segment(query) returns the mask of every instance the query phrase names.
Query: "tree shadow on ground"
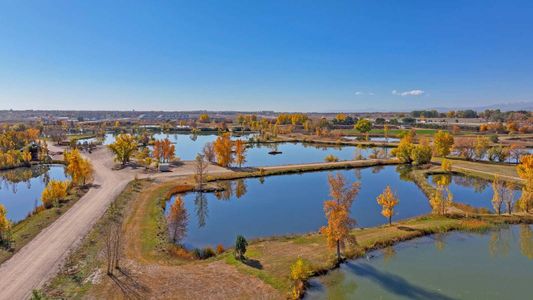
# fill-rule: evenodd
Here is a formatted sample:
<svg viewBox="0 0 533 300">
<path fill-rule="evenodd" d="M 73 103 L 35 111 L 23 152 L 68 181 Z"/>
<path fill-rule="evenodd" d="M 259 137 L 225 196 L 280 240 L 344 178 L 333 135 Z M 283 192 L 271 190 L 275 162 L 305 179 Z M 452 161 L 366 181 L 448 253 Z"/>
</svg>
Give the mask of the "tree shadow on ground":
<svg viewBox="0 0 533 300">
<path fill-rule="evenodd" d="M 261 263 L 257 260 L 253 259 L 245 259 L 244 258 L 243 263 L 253 268 L 258 269 L 263 269 L 263 267 Z"/>
<path fill-rule="evenodd" d="M 134 275 L 130 274 L 128 270 L 124 268 L 119 268 L 117 274 L 113 274 L 109 275 L 109 276 L 121 291 L 126 299 L 146 299 L 149 292 L 150 292 L 150 288 L 139 281 Z"/>
<path fill-rule="evenodd" d="M 381 271 L 366 263 L 347 263 L 346 266 L 350 272 L 373 281 L 383 289 L 395 294 L 396 295 L 405 297 L 409 299 L 422 299 L 445 300 L 453 300 L 454 298 L 444 295 L 439 292 L 426 289 L 424 287 L 418 286 L 397 275 L 390 273 Z"/>
</svg>

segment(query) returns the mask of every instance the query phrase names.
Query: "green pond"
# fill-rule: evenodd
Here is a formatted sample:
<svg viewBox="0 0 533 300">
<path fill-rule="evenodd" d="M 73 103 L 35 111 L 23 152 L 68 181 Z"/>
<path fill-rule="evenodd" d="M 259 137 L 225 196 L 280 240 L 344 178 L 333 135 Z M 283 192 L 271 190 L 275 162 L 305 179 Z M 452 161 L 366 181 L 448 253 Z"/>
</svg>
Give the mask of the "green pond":
<svg viewBox="0 0 533 300">
<path fill-rule="evenodd" d="M 364 257 L 342 264 L 340 268 L 320 277 L 311 279 L 305 299 L 464 299 L 531 299 L 533 292 L 533 227 L 529 225 L 516 225 L 480 233 L 470 233 L 456 232 L 429 236 L 401 243 L 395 246 L 371 252 Z"/>
</svg>

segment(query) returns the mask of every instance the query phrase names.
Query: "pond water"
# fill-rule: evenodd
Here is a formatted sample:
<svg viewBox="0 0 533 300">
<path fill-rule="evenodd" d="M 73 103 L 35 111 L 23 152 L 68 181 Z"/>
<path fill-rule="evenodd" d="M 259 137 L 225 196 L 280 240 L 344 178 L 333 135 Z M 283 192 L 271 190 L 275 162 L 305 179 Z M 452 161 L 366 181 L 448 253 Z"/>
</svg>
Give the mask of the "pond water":
<svg viewBox="0 0 533 300">
<path fill-rule="evenodd" d="M 367 257 L 350 261 L 324 276 L 310 280 L 310 286 L 304 299 L 527 299 L 533 292 L 531 281 L 533 277 L 533 227 L 526 225 L 515 225 L 480 234 L 456 232 L 425 237 L 402 243 L 392 247 L 368 253 Z"/>
<path fill-rule="evenodd" d="M 317 162 L 323 162 L 326 156 L 330 154 L 334 155 L 340 160 L 352 160 L 360 153 L 362 157 L 367 158 L 375 151 L 382 151 L 382 153 L 390 153 L 390 149 L 378 147 L 375 148 L 350 146 L 338 147 L 301 143 L 266 143 L 262 144 L 251 144 L 246 153 L 246 163 L 242 166 L 263 166 L 276 165 L 295 164 Z M 205 144 L 216 141 L 217 135 L 156 134 L 153 138 L 160 139 L 168 138 L 175 144 L 176 150 L 176 155 L 182 160 L 194 160 L 197 154 L 201 153 Z M 241 136 L 232 136 L 232 140 L 241 139 L 247 141 L 254 135 L 245 135 Z M 272 151 L 282 152 L 274 155 L 268 153 Z"/>
<path fill-rule="evenodd" d="M 42 192 L 47 184 L 51 179 L 64 180 L 67 178 L 64 172 L 64 166 L 60 165 L 37 165 L 27 168 L 19 168 L 0 172 L 0 203 L 4 205 L 7 210 L 7 218 L 13 222 L 19 222 L 28 216 L 36 207 L 41 205 L 40 197 Z"/>
<path fill-rule="evenodd" d="M 248 238 L 252 238 L 301 233 L 314 232 L 327 223 L 323 209 L 323 202 L 329 198 L 329 190 L 327 176 L 336 172 L 319 172 L 267 177 L 262 179 L 255 178 L 222 182 L 228 190 L 218 193 L 189 193 L 183 196 L 188 216 L 187 235 L 182 242 L 187 248 L 210 246 L 215 246 L 219 243 L 230 247 L 239 233 Z M 338 171 L 351 183 L 357 180 L 361 183 L 361 189 L 353 204 L 351 214 L 357 221 L 359 227 L 377 226 L 387 221 L 381 214 L 381 209 L 375 199 L 389 183 L 400 199 L 393 221 L 423 214 L 430 212 L 430 207 L 427 199 L 414 183 L 402 180 L 396 166 L 381 167 L 367 168 Z M 173 196 L 167 204 L 167 211 L 175 198 Z"/>
<path fill-rule="evenodd" d="M 494 212 L 492 201 L 493 194 L 492 182 L 485 179 L 468 176 L 457 174 L 451 175 L 434 175 L 428 176 L 428 180 L 435 186 L 435 182 L 438 181 L 441 176 L 451 177 L 449 188 L 454 197 L 453 196 L 453 201 L 469 205 L 478 208 L 485 208 L 492 212 Z M 515 202 L 520 198 L 521 192 L 518 186 L 516 187 L 513 194 Z M 505 211 L 503 207 L 501 212 Z"/>
</svg>

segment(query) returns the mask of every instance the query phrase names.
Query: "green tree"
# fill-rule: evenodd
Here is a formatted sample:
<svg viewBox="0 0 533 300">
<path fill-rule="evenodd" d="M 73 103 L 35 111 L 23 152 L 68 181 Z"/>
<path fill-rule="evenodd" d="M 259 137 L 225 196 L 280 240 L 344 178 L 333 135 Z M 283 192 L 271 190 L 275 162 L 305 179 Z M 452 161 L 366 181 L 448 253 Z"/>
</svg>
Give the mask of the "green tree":
<svg viewBox="0 0 533 300">
<path fill-rule="evenodd" d="M 365 119 L 359 119 L 355 126 L 354 127 L 356 130 L 364 134 L 367 134 L 372 129 L 372 124 L 369 120 Z M 367 135 L 367 139 L 368 139 L 368 135 Z"/>
<path fill-rule="evenodd" d="M 243 261 L 245 257 L 246 249 L 248 245 L 248 243 L 245 238 L 241 235 L 238 235 L 236 239 L 235 248 L 235 257 L 239 260 Z"/>
</svg>

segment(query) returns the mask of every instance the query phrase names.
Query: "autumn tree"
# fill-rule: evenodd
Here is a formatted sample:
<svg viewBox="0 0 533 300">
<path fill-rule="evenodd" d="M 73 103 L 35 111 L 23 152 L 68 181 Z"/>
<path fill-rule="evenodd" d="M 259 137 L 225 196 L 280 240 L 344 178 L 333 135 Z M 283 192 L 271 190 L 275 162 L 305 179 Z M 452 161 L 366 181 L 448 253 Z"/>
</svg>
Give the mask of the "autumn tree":
<svg viewBox="0 0 533 300">
<path fill-rule="evenodd" d="M 515 204 L 515 191 L 516 187 L 514 183 L 510 181 L 507 181 L 504 186 L 504 192 L 503 198 L 508 214 L 511 215 Z"/>
<path fill-rule="evenodd" d="M 414 145 L 412 142 L 412 137 L 409 135 L 404 135 L 406 136 L 402 137 L 397 148 L 392 149 L 392 154 L 398 158 L 401 162 L 406 163 L 410 163 L 412 162 L 411 155 Z"/>
<path fill-rule="evenodd" d="M 128 134 L 119 134 L 116 138 L 114 143 L 108 145 L 108 148 L 114 153 L 115 157 L 115 161 L 120 162 L 123 166 L 127 164 L 130 160 L 131 156 L 134 154 L 138 147 L 137 143 L 135 139 L 132 135 Z"/>
<path fill-rule="evenodd" d="M 495 176 L 493 180 L 492 186 L 493 192 L 492 202 L 494 210 L 496 211 L 498 215 L 500 215 L 503 207 L 504 199 L 504 184 L 498 176 Z"/>
<path fill-rule="evenodd" d="M 241 140 L 239 139 L 235 141 L 235 161 L 239 166 L 240 168 L 246 161 L 246 144 Z"/>
<path fill-rule="evenodd" d="M 388 185 L 387 185 L 383 193 L 378 196 L 377 199 L 377 203 L 382 206 L 382 210 L 381 212 L 384 217 L 388 218 L 389 225 L 391 225 L 392 219 L 393 214 L 394 216 L 394 207 L 399 203 L 399 199 L 398 198 L 393 192 L 390 186 Z"/>
<path fill-rule="evenodd" d="M 173 243 L 177 243 L 185 237 L 188 217 L 183 200 L 180 196 L 176 196 L 174 203 L 170 207 L 169 213 L 167 217 L 169 230 Z"/>
<path fill-rule="evenodd" d="M 64 152 L 64 159 L 67 165 L 66 172 L 71 176 L 73 184 L 83 186 L 89 181 L 93 179 L 93 169 L 92 165 L 89 160 L 82 157 L 78 149 L 72 149 L 74 150 Z"/>
<path fill-rule="evenodd" d="M 441 177 L 437 179 L 436 188 L 430 198 L 430 204 L 433 210 L 433 212 L 442 215 L 444 215 L 449 207 L 451 206 L 453 200 L 453 196 L 448 186 L 450 182 L 449 177 L 445 176 L 441 176 Z"/>
<path fill-rule="evenodd" d="M 330 195 L 331 199 L 324 202 L 324 211 L 328 222 L 327 226 L 322 227 L 320 231 L 327 237 L 328 245 L 331 248 L 336 248 L 337 260 L 341 260 L 341 249 L 348 243 L 355 243 L 355 237 L 349 233 L 356 223 L 354 219 L 350 217 L 350 210 L 353 202 L 360 189 L 360 183 L 354 183 L 351 185 L 347 185 L 345 177 L 340 172 L 335 175 L 328 175 L 328 181 L 330 188 Z"/>
<path fill-rule="evenodd" d="M 410 156 L 411 160 L 412 165 L 422 165 L 431 162 L 432 154 L 432 150 L 428 140 L 426 139 L 422 139 L 420 143 L 412 147 Z"/>
<path fill-rule="evenodd" d="M 234 159 L 232 151 L 232 142 L 228 133 L 218 136 L 214 143 L 214 150 L 217 162 L 221 166 L 226 167 L 230 166 Z"/>
<path fill-rule="evenodd" d="M 208 114 L 201 114 L 198 119 L 200 123 L 208 123 L 210 122 L 210 118 Z"/>
<path fill-rule="evenodd" d="M 309 277 L 311 273 L 311 267 L 309 262 L 299 257 L 290 267 L 290 277 L 293 282 L 292 297 L 294 299 L 299 299 L 303 296 L 305 282 Z"/>
<path fill-rule="evenodd" d="M 533 206 L 533 155 L 522 156 L 520 163 L 517 167 L 517 172 L 520 178 L 524 179 L 524 185 L 522 189 L 522 193 L 520 198 L 518 204 L 521 210 L 528 212 Z"/>
<path fill-rule="evenodd" d="M 389 125 L 384 125 L 383 130 L 385 141 L 388 142 L 388 135 L 390 127 Z"/>
<path fill-rule="evenodd" d="M 11 237 L 11 224 L 8 218 L 7 217 L 7 211 L 4 205 L 0 204 L 0 245 L 5 247 L 9 246 Z"/>
<path fill-rule="evenodd" d="M 447 159 L 442 159 L 441 164 L 441 169 L 446 172 L 451 172 L 452 170 L 452 162 Z"/>
<path fill-rule="evenodd" d="M 488 150 L 490 145 L 490 140 L 486 137 L 477 136 L 475 141 L 474 148 L 474 152 L 476 159 L 480 160 L 484 158 L 487 153 Z"/>
<path fill-rule="evenodd" d="M 60 201 L 65 200 L 68 194 L 68 188 L 71 182 L 67 181 L 51 180 L 47 185 L 43 191 L 41 196 L 41 200 L 45 208 L 50 208 L 57 205 Z"/>
<path fill-rule="evenodd" d="M 175 158 L 175 147 L 173 143 L 167 138 L 166 138 L 162 140 L 155 140 L 154 145 L 153 152 L 153 156 L 161 163 L 165 163 L 169 162 Z"/>
<path fill-rule="evenodd" d="M 454 139 L 452 135 L 448 132 L 440 130 L 435 134 L 433 142 L 433 152 L 435 156 L 440 157 L 445 157 L 449 155 L 451 153 L 451 149 L 454 143 Z"/>
</svg>

